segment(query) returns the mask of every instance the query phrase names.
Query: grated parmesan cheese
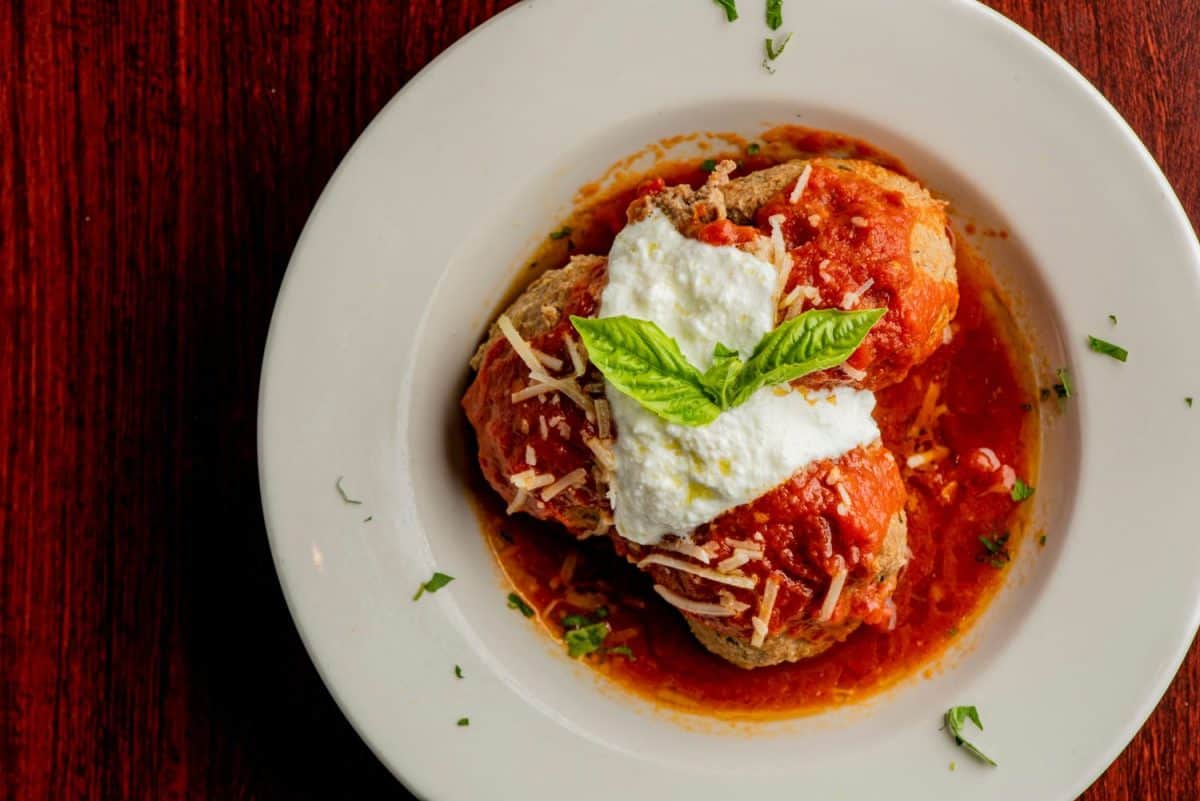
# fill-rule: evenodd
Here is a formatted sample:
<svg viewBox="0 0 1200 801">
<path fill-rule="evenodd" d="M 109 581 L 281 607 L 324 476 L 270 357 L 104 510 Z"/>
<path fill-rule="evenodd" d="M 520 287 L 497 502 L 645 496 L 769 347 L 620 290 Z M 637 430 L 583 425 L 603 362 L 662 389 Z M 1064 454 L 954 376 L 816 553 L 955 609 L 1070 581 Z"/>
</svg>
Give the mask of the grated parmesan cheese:
<svg viewBox="0 0 1200 801">
<path fill-rule="evenodd" d="M 832 617 L 848 576 L 848 572 L 843 561 L 839 555 L 839 568 L 832 580 L 828 591 L 821 608 L 818 617 L 818 622 L 828 622 Z"/>
<path fill-rule="evenodd" d="M 532 467 L 537 465 L 536 453 L 531 445 L 527 444 L 525 450 L 525 462 Z"/>
<path fill-rule="evenodd" d="M 757 614 L 751 621 L 755 631 L 750 643 L 752 647 L 760 648 L 763 644 L 768 633 L 769 623 L 777 598 L 779 583 L 775 576 L 769 576 L 765 583 L 763 596 Z"/>
<path fill-rule="evenodd" d="M 719 617 L 728 617 L 735 616 L 736 612 L 722 605 L 698 602 L 684 597 L 661 585 L 656 584 L 653 589 L 667 602 L 683 611 L 700 616 Z"/>
<path fill-rule="evenodd" d="M 695 565 L 684 561 L 660 554 L 653 553 L 638 562 L 637 567 L 641 569 L 654 564 L 687 573 L 719 583 L 753 590 L 757 583 L 757 577 L 735 574 L 723 574 L 717 571 Z"/>
<path fill-rule="evenodd" d="M 845 310 L 851 309 L 871 288 L 875 283 L 874 278 L 869 278 L 853 292 L 848 292 L 844 294 L 841 302 L 841 308 Z"/>
<path fill-rule="evenodd" d="M 577 468 L 544 488 L 541 493 L 541 500 L 548 501 L 552 499 L 562 492 L 575 486 L 581 485 L 587 480 L 587 471 L 582 468 Z"/>
<path fill-rule="evenodd" d="M 798 203 L 808 183 L 811 176 L 812 170 L 811 164 L 806 164 L 797 181 L 789 197 L 789 203 L 794 205 Z"/>
</svg>

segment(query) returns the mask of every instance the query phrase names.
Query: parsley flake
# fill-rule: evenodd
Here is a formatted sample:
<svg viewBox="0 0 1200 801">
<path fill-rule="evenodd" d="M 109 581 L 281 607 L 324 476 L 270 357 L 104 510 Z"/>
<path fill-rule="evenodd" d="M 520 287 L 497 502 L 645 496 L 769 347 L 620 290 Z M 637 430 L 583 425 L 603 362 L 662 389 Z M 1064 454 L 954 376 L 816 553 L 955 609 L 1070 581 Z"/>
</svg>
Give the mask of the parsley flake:
<svg viewBox="0 0 1200 801">
<path fill-rule="evenodd" d="M 1090 335 L 1088 337 L 1088 343 L 1091 350 L 1097 353 L 1107 355 L 1121 362 L 1125 362 L 1128 357 L 1128 351 L 1122 347 Z"/>
<path fill-rule="evenodd" d="M 1010 538 L 1010 534 L 1006 532 L 992 537 L 982 536 L 978 538 L 984 549 L 975 559 L 980 562 L 988 564 L 997 570 L 1001 569 L 1011 560 L 1011 556 L 1007 548 L 1007 544 Z"/>
<path fill-rule="evenodd" d="M 605 648 L 605 654 L 620 655 L 624 656 L 631 662 L 637 662 L 636 658 L 631 648 L 625 645 L 614 646 L 616 647 Z"/>
<path fill-rule="evenodd" d="M 714 159 L 706 159 L 701 164 L 700 168 L 703 172 L 710 173 L 714 171 L 717 164 L 717 161 Z"/>
<path fill-rule="evenodd" d="M 454 667 L 454 674 L 457 679 L 463 679 L 464 677 L 463 672 L 460 666 L 456 664 Z"/>
<path fill-rule="evenodd" d="M 363 501 L 352 498 L 347 494 L 342 485 L 343 477 L 339 475 L 335 483 L 335 488 L 345 503 L 353 505 L 361 505 Z"/>
<path fill-rule="evenodd" d="M 535 614 L 534 609 L 527 603 L 516 593 L 512 591 L 507 598 L 507 604 L 508 608 L 515 609 L 519 611 L 524 617 L 529 618 Z"/>
<path fill-rule="evenodd" d="M 1118 320 L 1117 316 L 1113 314 L 1109 314 L 1108 317 L 1112 325 L 1116 326 L 1118 324 Z"/>
<path fill-rule="evenodd" d="M 1014 502 L 1021 502 L 1032 496 L 1035 492 L 1035 488 L 1025 483 L 1019 476 L 1015 481 L 1014 485 L 1011 491 L 1011 497 Z"/>
<path fill-rule="evenodd" d="M 747 146 L 746 151 L 748 155 L 755 155 L 759 153 L 762 147 L 757 143 L 752 143 Z"/>
<path fill-rule="evenodd" d="M 1069 374 L 1067 368 L 1058 368 L 1056 372 L 1059 379 L 1059 383 L 1055 384 L 1053 388 L 1057 396 L 1061 399 L 1068 399 L 1072 397 L 1073 392 Z"/>
<path fill-rule="evenodd" d="M 556 241 L 561 240 L 569 236 L 574 230 L 569 226 L 563 225 L 560 229 L 550 233 L 549 238 Z"/>
<path fill-rule="evenodd" d="M 772 30 L 777 30 L 782 24 L 782 4 L 783 0 L 767 0 L 766 5 L 766 20 L 768 27 Z"/>
<path fill-rule="evenodd" d="M 1186 405 L 1190 408 L 1193 406 L 1194 398 L 1189 396 L 1184 398 Z"/>
<path fill-rule="evenodd" d="M 768 37 L 764 41 L 767 62 L 776 60 L 783 52 L 793 35 L 790 32 L 781 37 L 773 38 Z"/>
<path fill-rule="evenodd" d="M 599 622 L 570 630 L 564 633 L 564 640 L 567 646 L 569 657 L 576 658 L 589 654 L 599 650 L 610 631 L 610 625 L 606 622 Z"/>
<path fill-rule="evenodd" d="M 469 726 L 469 718 L 464 717 L 457 720 L 457 726 L 463 727 Z"/>
<path fill-rule="evenodd" d="M 962 725 L 969 720 L 982 732 L 983 728 L 976 706 L 956 706 L 948 709 L 944 716 L 945 728 L 954 739 L 956 744 L 975 757 L 990 766 L 997 766 L 996 762 L 984 754 L 975 746 L 962 737 Z"/>
<path fill-rule="evenodd" d="M 738 11 L 736 5 L 736 0 L 714 0 L 715 3 L 723 8 L 728 22 L 732 22 L 738 20 Z"/>
<path fill-rule="evenodd" d="M 436 592 L 454 580 L 454 577 L 436 571 L 429 580 L 420 585 L 412 600 L 416 601 L 426 592 L 432 593 Z"/>
</svg>

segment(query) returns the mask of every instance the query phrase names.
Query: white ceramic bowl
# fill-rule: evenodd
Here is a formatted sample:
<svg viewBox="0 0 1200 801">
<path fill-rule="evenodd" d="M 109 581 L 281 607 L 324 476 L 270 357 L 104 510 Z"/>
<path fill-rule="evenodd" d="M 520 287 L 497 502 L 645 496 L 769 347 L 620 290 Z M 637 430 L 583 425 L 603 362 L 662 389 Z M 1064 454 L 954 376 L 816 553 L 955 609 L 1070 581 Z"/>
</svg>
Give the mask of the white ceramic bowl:
<svg viewBox="0 0 1200 801">
<path fill-rule="evenodd" d="M 1129 127 L 1077 73 L 1029 35 L 982 6 L 956 0 L 787 2 L 784 29 L 796 34 L 772 76 L 759 66 L 765 27 L 753 2 L 734 25 L 704 0 L 609 0 L 603 3 L 540 0 L 520 4 L 464 39 L 414 79 L 365 132 L 327 187 L 296 249 L 281 291 L 267 346 L 260 407 L 260 472 L 271 543 L 288 602 L 315 663 L 344 711 L 375 752 L 417 795 L 430 798 L 725 799 L 779 791 L 823 798 L 1073 799 L 1119 752 L 1149 713 L 1182 659 L 1200 616 L 1200 538 L 1196 534 L 1200 417 L 1182 398 L 1200 394 L 1200 359 L 1186 346 L 1200 339 L 1200 250 L 1177 199 Z M 1036 512 L 1049 535 L 1046 549 L 1025 548 L 1004 589 L 964 644 L 929 678 L 916 678 L 866 704 L 793 721 L 734 726 L 662 713 L 599 680 L 503 603 L 506 590 L 466 501 L 459 406 L 466 364 L 498 296 L 585 183 L 618 158 L 666 135 L 705 130 L 755 133 L 780 122 L 844 131 L 892 151 L 959 212 L 1012 233 L 986 250 L 1050 369 L 1068 365 L 1078 394 L 1046 429 Z M 976 764 L 937 730 L 946 706 L 978 704 L 988 729 L 976 739 L 1001 763 L 995 770 Z M 1126 365 L 1087 351 L 1086 332 L 1118 340 L 1132 352 Z M 449 587 L 414 604 L 411 593 L 436 568 L 457 577 Z M 338 475 L 360 505 L 345 504 L 333 487 Z"/>
</svg>

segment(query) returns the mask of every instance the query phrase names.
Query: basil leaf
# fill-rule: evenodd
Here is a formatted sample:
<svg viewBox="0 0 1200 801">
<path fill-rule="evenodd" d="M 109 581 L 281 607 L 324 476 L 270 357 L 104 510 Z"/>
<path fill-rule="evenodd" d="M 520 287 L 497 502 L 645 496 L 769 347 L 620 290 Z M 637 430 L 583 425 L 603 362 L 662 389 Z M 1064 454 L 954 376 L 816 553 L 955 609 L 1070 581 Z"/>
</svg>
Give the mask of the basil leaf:
<svg viewBox="0 0 1200 801">
<path fill-rule="evenodd" d="M 955 706 L 947 710 L 944 717 L 946 728 L 954 739 L 956 744 L 988 765 L 995 767 L 997 763 L 989 757 L 984 754 L 975 746 L 962 737 L 962 726 L 969 719 L 982 732 L 983 726 L 975 706 Z"/>
<path fill-rule="evenodd" d="M 686 360 L 675 341 L 653 323 L 623 316 L 594 319 L 571 316 L 571 322 L 582 339 L 591 361 L 616 388 L 667 421 L 690 426 L 704 425 L 715 419 L 722 410 L 709 395 L 699 371 Z"/>
<path fill-rule="evenodd" d="M 880 309 L 846 312 L 838 310 L 824 309 L 806 312 L 786 322 L 764 336 L 733 382 L 731 405 L 743 404 L 758 388 L 790 381 L 816 371 L 835 366 L 843 362 L 856 350 L 872 327 L 888 310 Z"/>
<path fill-rule="evenodd" d="M 766 7 L 766 20 L 768 27 L 772 30 L 776 30 L 782 25 L 782 0 L 767 0 Z"/>
<path fill-rule="evenodd" d="M 535 613 L 533 608 L 527 603 L 516 593 L 512 591 L 507 598 L 507 604 L 508 608 L 514 609 L 518 610 L 521 614 L 527 618 L 532 617 Z"/>
<path fill-rule="evenodd" d="M 1115 359 L 1121 362 L 1126 362 L 1128 355 L 1128 351 L 1121 347 L 1101 339 L 1088 335 L 1088 342 L 1090 349 L 1095 352 L 1110 356 Z"/>
<path fill-rule="evenodd" d="M 421 584 L 413 597 L 414 601 L 418 600 L 424 592 L 434 593 L 455 579 L 453 577 L 436 571 L 429 580 Z"/>
<path fill-rule="evenodd" d="M 737 20 L 738 16 L 738 12 L 736 6 L 736 0 L 714 0 L 714 2 L 723 8 L 726 15 L 727 21 L 732 22 Z"/>
<path fill-rule="evenodd" d="M 577 658 L 597 651 L 602 645 L 609 632 L 609 625 L 605 621 L 593 624 L 565 632 L 564 639 L 568 649 L 568 655 L 572 658 Z"/>
<path fill-rule="evenodd" d="M 703 384 L 708 390 L 710 396 L 723 410 L 733 405 L 730 399 L 729 391 L 734 380 L 744 366 L 737 352 L 718 342 L 714 349 L 713 361 L 702 377 Z"/>
<path fill-rule="evenodd" d="M 1029 498 L 1034 494 L 1035 488 L 1027 484 L 1018 477 L 1015 481 L 1014 485 L 1011 491 L 1011 497 L 1014 502 L 1021 502 Z"/>
</svg>

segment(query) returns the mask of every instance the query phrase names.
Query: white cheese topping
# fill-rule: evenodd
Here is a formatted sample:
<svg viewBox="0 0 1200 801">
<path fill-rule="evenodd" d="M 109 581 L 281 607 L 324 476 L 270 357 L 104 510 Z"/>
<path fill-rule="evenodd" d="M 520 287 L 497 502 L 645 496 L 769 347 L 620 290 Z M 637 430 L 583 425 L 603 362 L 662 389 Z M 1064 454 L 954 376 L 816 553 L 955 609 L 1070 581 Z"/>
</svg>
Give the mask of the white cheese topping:
<svg viewBox="0 0 1200 801">
<path fill-rule="evenodd" d="M 616 435 L 611 493 L 617 530 L 627 539 L 645 545 L 657 544 L 667 533 L 686 537 L 698 526 L 773 489 L 812 461 L 836 457 L 879 438 L 879 431 L 871 415 L 875 402 L 873 393 L 843 387 L 818 391 L 793 391 L 785 386 L 761 388 L 747 403 L 726 411 L 707 426 L 691 427 L 666 422 L 611 386 L 605 385 Z M 734 247 L 708 245 L 681 235 L 662 214 L 657 214 L 623 229 L 609 253 L 608 284 L 602 296 L 598 317 L 623 315 L 652 321 L 677 341 L 683 353 L 701 372 L 708 367 L 718 341 L 738 351 L 744 360 L 775 323 L 776 267 Z"/>
</svg>

